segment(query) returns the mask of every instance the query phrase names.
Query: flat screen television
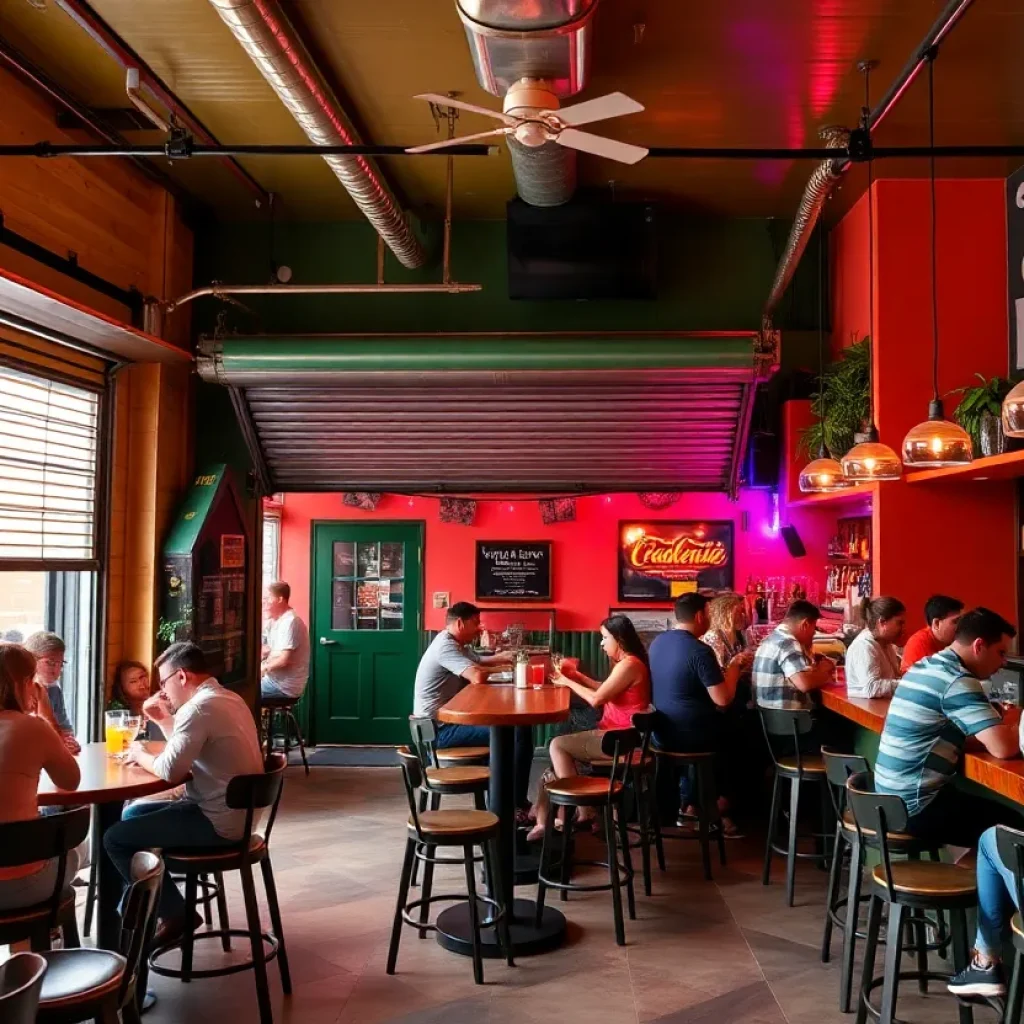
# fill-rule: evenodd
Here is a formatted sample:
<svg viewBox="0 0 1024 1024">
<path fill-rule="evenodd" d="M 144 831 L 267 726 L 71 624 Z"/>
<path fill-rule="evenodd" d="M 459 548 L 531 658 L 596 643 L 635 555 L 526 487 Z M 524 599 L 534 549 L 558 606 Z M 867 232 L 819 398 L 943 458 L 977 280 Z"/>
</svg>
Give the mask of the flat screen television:
<svg viewBox="0 0 1024 1024">
<path fill-rule="evenodd" d="M 533 207 L 516 198 L 507 204 L 507 242 L 508 292 L 511 299 L 562 299 L 581 300 L 604 299 L 654 299 L 656 295 L 656 210 L 651 204 L 589 201 L 577 199 L 558 207 L 545 208 Z"/>
</svg>

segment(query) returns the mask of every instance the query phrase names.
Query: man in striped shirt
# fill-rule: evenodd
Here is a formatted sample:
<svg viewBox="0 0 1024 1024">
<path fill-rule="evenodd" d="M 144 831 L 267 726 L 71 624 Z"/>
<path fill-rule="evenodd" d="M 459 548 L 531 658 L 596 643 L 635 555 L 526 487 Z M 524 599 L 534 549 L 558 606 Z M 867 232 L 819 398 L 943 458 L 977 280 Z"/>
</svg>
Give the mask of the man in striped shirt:
<svg viewBox="0 0 1024 1024">
<path fill-rule="evenodd" d="M 947 783 L 952 780 L 963 748 L 972 738 L 996 758 L 1014 758 L 1019 752 L 1016 716 L 1005 722 L 983 691 L 982 682 L 1005 666 L 1008 646 L 1016 631 L 1012 625 L 990 609 L 977 608 L 961 616 L 952 646 L 913 665 L 898 683 L 885 721 L 875 768 L 875 782 L 878 792 L 899 795 L 907 805 L 910 831 L 921 838 L 968 847 L 975 845 L 982 830 L 999 820 L 1007 821 L 1007 811 L 989 802 L 968 797 Z"/>
</svg>

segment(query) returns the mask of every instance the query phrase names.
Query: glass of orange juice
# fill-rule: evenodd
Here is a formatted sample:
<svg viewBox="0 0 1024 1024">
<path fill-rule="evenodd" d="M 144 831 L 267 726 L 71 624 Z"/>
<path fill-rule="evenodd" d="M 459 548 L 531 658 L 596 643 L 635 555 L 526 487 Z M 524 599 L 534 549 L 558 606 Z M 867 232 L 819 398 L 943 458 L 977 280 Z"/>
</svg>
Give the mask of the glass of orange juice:
<svg viewBox="0 0 1024 1024">
<path fill-rule="evenodd" d="M 106 755 L 112 757 L 121 754 L 124 748 L 123 741 L 123 723 L 127 713 L 122 710 L 114 710 L 105 712 L 105 739 Z"/>
</svg>

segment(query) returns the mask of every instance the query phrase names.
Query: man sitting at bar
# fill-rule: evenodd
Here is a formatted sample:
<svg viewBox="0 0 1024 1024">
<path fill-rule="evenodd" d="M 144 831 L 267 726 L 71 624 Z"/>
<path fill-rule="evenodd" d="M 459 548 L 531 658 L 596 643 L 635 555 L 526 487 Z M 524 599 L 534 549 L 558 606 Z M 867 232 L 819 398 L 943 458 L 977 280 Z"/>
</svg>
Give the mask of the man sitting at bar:
<svg viewBox="0 0 1024 1024">
<path fill-rule="evenodd" d="M 510 653 L 487 655 L 480 655 L 470 646 L 481 633 L 480 609 L 468 602 L 457 602 L 448 609 L 445 629 L 437 635 L 424 653 L 418 665 L 414 687 L 414 716 L 433 719 L 436 723 L 437 747 L 443 749 L 459 746 L 488 746 L 491 732 L 487 726 L 473 726 L 436 722 L 438 710 L 467 685 L 487 683 L 489 676 L 512 665 L 515 657 Z M 516 804 L 521 809 L 525 809 L 533 754 L 532 728 L 524 727 L 516 730 Z"/>
<path fill-rule="evenodd" d="M 908 807 L 910 833 L 925 840 L 972 848 L 986 827 L 1015 817 L 1003 807 L 963 793 L 951 785 L 961 753 L 969 739 L 1000 760 L 1018 755 L 1017 712 L 1003 718 L 984 692 L 982 683 L 1005 665 L 1008 646 L 1016 632 L 1013 626 L 993 611 L 979 607 L 961 616 L 952 646 L 917 663 L 902 678 L 894 694 L 883 727 L 875 769 L 875 781 L 878 792 L 899 795 Z"/>
<path fill-rule="evenodd" d="M 904 648 L 901 662 L 900 671 L 905 674 L 910 667 L 922 659 L 938 653 L 946 648 L 953 642 L 959 620 L 964 608 L 963 602 L 955 598 L 942 595 L 934 595 L 926 601 L 924 612 L 926 625 L 912 635 Z"/>
<path fill-rule="evenodd" d="M 765 708 L 789 710 L 810 710 L 813 706 L 810 694 L 829 684 L 834 680 L 834 663 L 826 658 L 814 659 L 811 650 L 820 613 L 816 606 L 805 600 L 797 600 L 791 604 L 782 623 L 758 646 L 753 663 L 753 680 L 757 705 Z"/>
</svg>

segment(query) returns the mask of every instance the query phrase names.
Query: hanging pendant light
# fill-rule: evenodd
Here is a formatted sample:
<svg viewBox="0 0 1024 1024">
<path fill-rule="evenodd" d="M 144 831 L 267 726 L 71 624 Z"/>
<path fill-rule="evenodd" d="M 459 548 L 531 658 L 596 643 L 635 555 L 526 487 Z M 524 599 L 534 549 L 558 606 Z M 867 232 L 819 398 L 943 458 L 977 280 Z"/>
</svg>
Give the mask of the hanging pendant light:
<svg viewBox="0 0 1024 1024">
<path fill-rule="evenodd" d="M 1005 436 L 1013 438 L 1024 438 L 1024 380 L 1013 387 L 1007 395 L 1002 404 L 1001 420 Z"/>
<path fill-rule="evenodd" d="M 824 229 L 819 222 L 818 249 L 818 344 L 819 366 L 819 412 L 822 431 L 822 438 L 818 453 L 818 457 L 805 466 L 798 479 L 799 490 L 803 493 L 830 493 L 850 487 L 844 477 L 842 467 L 838 461 L 830 457 L 824 442 L 824 421 L 825 417 L 824 396 L 824 335 L 823 330 L 824 318 L 823 309 L 824 275 L 823 243 Z"/>
<path fill-rule="evenodd" d="M 874 282 L 873 161 L 869 158 L 867 162 L 868 176 L 867 194 L 868 198 L 869 238 L 868 266 L 869 274 L 869 329 L 871 333 L 868 367 L 868 396 L 869 422 L 862 441 L 849 450 L 842 458 L 841 464 L 845 480 L 851 484 L 896 480 L 902 476 L 902 467 L 899 457 L 893 449 L 880 442 L 877 428 L 874 421 L 873 408 Z M 858 67 L 865 75 L 865 104 L 862 114 L 862 126 L 867 131 L 870 106 L 869 82 L 871 62 L 862 62 Z"/>
<path fill-rule="evenodd" d="M 937 217 L 934 122 L 934 60 L 938 51 L 933 47 L 928 54 L 929 135 L 930 157 L 932 319 L 933 337 L 933 361 L 932 398 L 929 404 L 928 418 L 911 429 L 903 441 L 903 464 L 915 468 L 939 468 L 967 465 L 973 461 L 972 441 L 968 433 L 959 425 L 946 419 L 942 401 L 938 392 L 939 329 L 937 287 Z"/>
</svg>

